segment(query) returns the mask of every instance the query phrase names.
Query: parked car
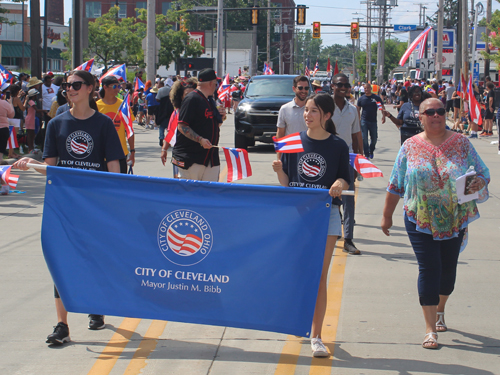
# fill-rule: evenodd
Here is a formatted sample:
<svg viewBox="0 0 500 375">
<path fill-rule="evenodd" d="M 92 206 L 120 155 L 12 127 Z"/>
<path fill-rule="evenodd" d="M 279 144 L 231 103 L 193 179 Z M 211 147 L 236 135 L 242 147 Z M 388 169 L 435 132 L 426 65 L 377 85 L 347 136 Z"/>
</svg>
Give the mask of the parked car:
<svg viewBox="0 0 500 375">
<path fill-rule="evenodd" d="M 245 149 L 249 146 L 254 146 L 256 141 L 267 143 L 272 143 L 272 137 L 276 135 L 277 129 L 277 122 L 279 111 L 282 105 L 291 101 L 295 96 L 293 89 L 293 80 L 297 75 L 261 75 L 252 77 L 247 84 L 243 97 L 238 106 L 235 113 L 235 147 Z"/>
</svg>

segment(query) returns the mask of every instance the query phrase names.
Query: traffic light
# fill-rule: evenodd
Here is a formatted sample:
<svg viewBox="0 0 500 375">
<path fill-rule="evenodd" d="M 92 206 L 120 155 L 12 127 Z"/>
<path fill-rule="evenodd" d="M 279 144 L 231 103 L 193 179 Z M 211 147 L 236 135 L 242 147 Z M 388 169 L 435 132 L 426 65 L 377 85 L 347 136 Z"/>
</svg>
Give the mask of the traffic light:
<svg viewBox="0 0 500 375">
<path fill-rule="evenodd" d="M 313 22 L 313 33 L 312 37 L 315 38 L 320 38 L 321 34 L 321 23 L 319 22 Z"/>
<path fill-rule="evenodd" d="M 351 22 L 351 29 L 350 31 L 351 39 L 359 39 L 359 22 Z"/>
<path fill-rule="evenodd" d="M 251 24 L 254 25 L 258 25 L 259 23 L 259 12 L 258 7 L 254 6 L 252 10 L 251 11 Z"/>
<path fill-rule="evenodd" d="M 188 30 L 186 26 L 186 22 L 183 15 L 182 17 L 181 15 L 180 20 L 180 30 L 185 32 L 189 31 Z"/>
<path fill-rule="evenodd" d="M 297 5 L 297 15 L 296 17 L 297 21 L 297 25 L 305 25 L 306 19 L 306 6 L 304 5 Z"/>
</svg>

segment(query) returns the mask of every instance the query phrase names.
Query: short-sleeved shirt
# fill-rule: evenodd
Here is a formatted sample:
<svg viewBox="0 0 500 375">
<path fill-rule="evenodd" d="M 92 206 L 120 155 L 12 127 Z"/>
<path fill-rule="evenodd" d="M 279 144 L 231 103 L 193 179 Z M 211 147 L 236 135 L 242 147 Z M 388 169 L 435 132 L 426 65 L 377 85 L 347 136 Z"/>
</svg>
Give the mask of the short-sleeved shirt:
<svg viewBox="0 0 500 375">
<path fill-rule="evenodd" d="M 307 127 L 304 118 L 304 113 L 305 105 L 300 107 L 295 103 L 295 97 L 292 101 L 281 106 L 278 117 L 277 124 L 277 128 L 285 128 L 285 135 L 287 135 L 307 130 Z"/>
<path fill-rule="evenodd" d="M 306 131 L 300 133 L 304 151 L 297 153 L 286 153 L 282 155 L 283 166 L 283 170 L 289 179 L 289 187 L 295 187 L 325 189 L 329 189 L 338 178 L 344 179 L 348 184 L 350 183 L 349 160 L 349 154 L 347 145 L 343 140 L 336 136 L 332 135 L 324 140 L 316 140 L 309 137 Z M 342 201 L 338 198 L 332 198 L 332 203 L 336 205 L 341 205 Z"/>
<path fill-rule="evenodd" d="M 452 98 L 453 94 L 455 91 L 455 87 L 453 86 L 448 86 L 450 87 L 446 88 L 446 97 L 447 101 L 453 100 Z"/>
<path fill-rule="evenodd" d="M 59 87 L 53 84 L 52 83 L 50 87 L 48 87 L 44 84 L 41 85 L 42 101 L 42 109 L 48 111 L 51 109 L 52 101 L 53 99 L 57 94 Z"/>
<path fill-rule="evenodd" d="M 156 99 L 156 93 L 149 93 L 146 97 L 148 107 L 157 106 L 160 104 Z"/>
<path fill-rule="evenodd" d="M 217 109 L 212 97 L 208 98 L 199 90 L 194 90 L 183 99 L 179 113 L 179 123 L 187 124 L 195 133 L 210 141 L 212 145 L 218 145 L 220 133 L 218 124 L 222 123 L 222 119 Z M 176 142 L 173 151 L 172 163 L 184 169 L 188 169 L 193 163 L 208 166 L 210 162 L 212 166 L 220 166 L 218 148 L 205 149 L 198 143 L 188 138 L 180 132 L 177 132 Z"/>
<path fill-rule="evenodd" d="M 127 144 L 127 136 L 125 128 L 125 124 L 123 120 L 119 114 L 117 114 L 120 107 L 123 101 L 122 99 L 116 98 L 116 102 L 114 104 L 110 105 L 105 104 L 101 99 L 96 102 L 99 112 L 107 116 L 112 119 L 117 133 L 118 135 L 125 155 L 128 155 L 129 152 Z M 136 119 L 132 113 L 131 116 L 133 122 Z"/>
<path fill-rule="evenodd" d="M 68 103 L 66 103 L 58 107 L 56 113 L 55 117 L 71 109 Z"/>
<path fill-rule="evenodd" d="M 404 103 L 401 107 L 397 117 L 398 119 L 403 120 L 403 124 L 401 127 L 401 132 L 405 132 L 409 135 L 414 135 L 420 133 L 422 130 L 421 124 L 419 118 L 419 106 L 413 105 L 412 101 Z"/>
<path fill-rule="evenodd" d="M 382 102 L 382 99 L 377 95 L 373 94 L 368 97 L 366 94 L 358 99 L 357 106 L 362 108 L 363 110 L 361 114 L 361 120 L 373 122 L 377 122 L 377 111 L 378 109 L 377 102 Z"/>
<path fill-rule="evenodd" d="M 81 169 L 103 171 L 107 171 L 107 162 L 122 159 L 125 157 L 116 131 L 111 120 L 108 117 L 96 112 L 90 118 L 83 120 L 78 119 L 72 116 L 69 110 L 51 120 L 48 124 L 43 154 L 43 159 L 54 157 L 58 158 L 58 166 Z"/>
<path fill-rule="evenodd" d="M 489 99 L 492 98 L 493 100 L 493 104 L 492 106 L 494 110 L 495 108 L 495 95 L 494 90 L 489 90 L 488 94 L 487 95 L 487 100 L 486 107 L 489 111 L 490 106 L 489 101 L 490 103 Z"/>
<path fill-rule="evenodd" d="M 333 115 L 333 122 L 334 122 L 338 137 L 340 137 L 348 146 L 349 152 L 353 152 L 352 145 L 352 135 L 361 131 L 357 108 L 353 105 L 346 100 L 344 107 L 341 111 L 336 105 Z"/>
</svg>

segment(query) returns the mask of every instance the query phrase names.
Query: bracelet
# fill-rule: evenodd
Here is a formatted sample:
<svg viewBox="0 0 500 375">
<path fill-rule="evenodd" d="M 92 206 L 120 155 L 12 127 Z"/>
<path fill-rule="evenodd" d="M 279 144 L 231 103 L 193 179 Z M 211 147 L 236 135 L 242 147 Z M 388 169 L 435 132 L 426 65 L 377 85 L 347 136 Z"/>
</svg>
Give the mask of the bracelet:
<svg viewBox="0 0 500 375">
<path fill-rule="evenodd" d="M 167 152 L 167 150 L 163 149 L 162 148 L 161 152 Z"/>
<path fill-rule="evenodd" d="M 130 152 L 131 153 L 137 151 L 135 149 L 131 149 Z"/>
</svg>

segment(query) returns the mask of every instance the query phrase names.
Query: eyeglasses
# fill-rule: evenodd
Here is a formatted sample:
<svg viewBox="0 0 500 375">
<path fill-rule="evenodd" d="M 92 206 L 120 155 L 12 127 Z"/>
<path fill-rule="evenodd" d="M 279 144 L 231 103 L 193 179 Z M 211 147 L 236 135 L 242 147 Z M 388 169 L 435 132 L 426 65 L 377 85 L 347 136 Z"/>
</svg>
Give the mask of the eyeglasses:
<svg viewBox="0 0 500 375">
<path fill-rule="evenodd" d="M 422 113 L 428 116 L 433 116 L 437 113 L 440 116 L 444 116 L 446 112 L 444 108 L 440 108 L 436 109 L 427 109 Z"/>
<path fill-rule="evenodd" d="M 345 83 L 337 82 L 339 83 L 335 83 L 333 84 L 339 88 L 344 88 L 342 87 L 349 88 L 352 86 L 348 83 Z"/>
<path fill-rule="evenodd" d="M 89 85 L 88 83 L 80 81 L 77 81 L 72 83 L 66 82 L 62 83 L 61 86 L 63 90 L 68 91 L 71 86 L 75 91 L 76 91 L 80 90 L 83 84 L 88 85 Z"/>
<path fill-rule="evenodd" d="M 301 86 L 297 86 L 296 89 L 298 89 L 300 91 L 304 90 L 308 91 L 309 89 L 310 88 L 306 86 L 306 87 Z"/>
<path fill-rule="evenodd" d="M 114 84 L 112 85 L 105 85 L 113 89 L 115 89 L 120 86 L 118 84 Z"/>
</svg>

